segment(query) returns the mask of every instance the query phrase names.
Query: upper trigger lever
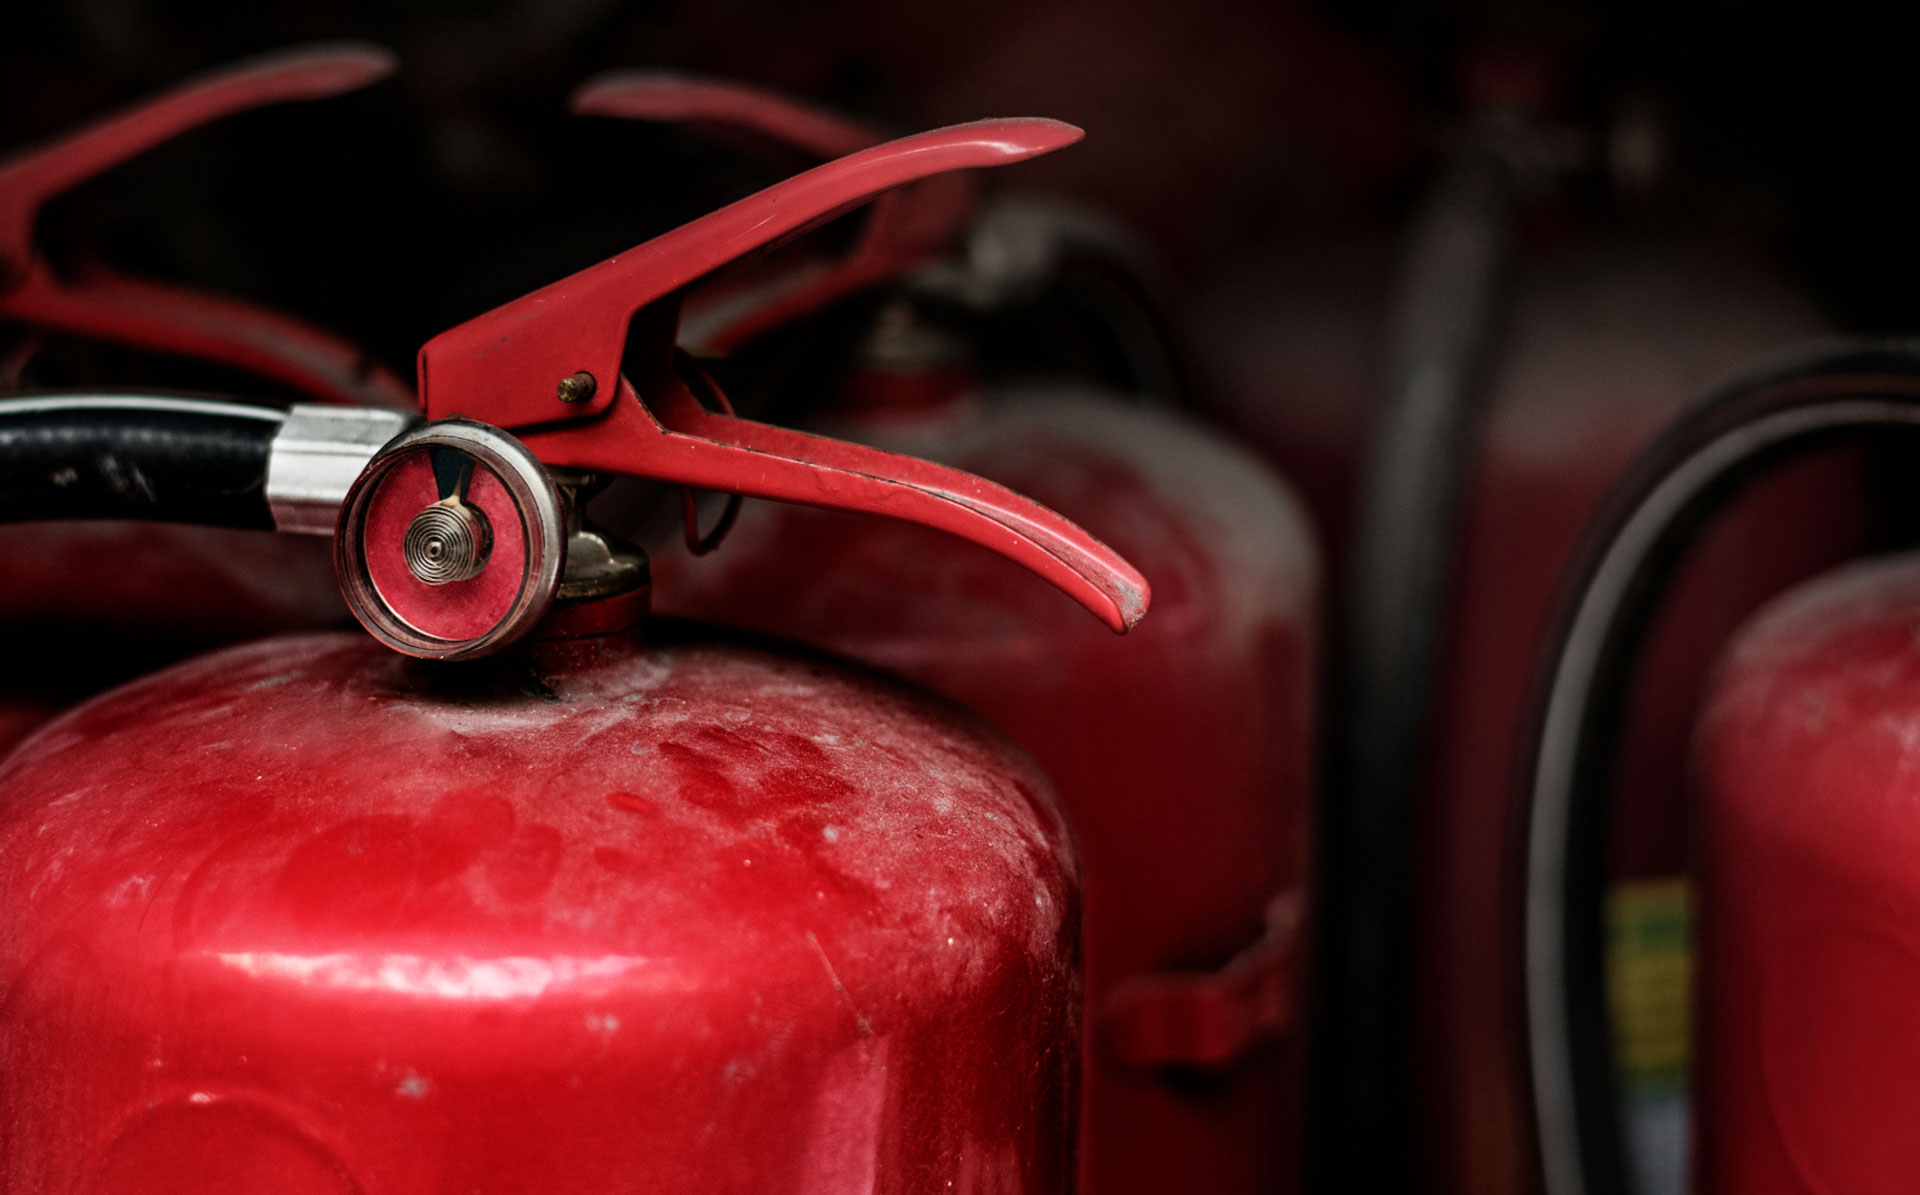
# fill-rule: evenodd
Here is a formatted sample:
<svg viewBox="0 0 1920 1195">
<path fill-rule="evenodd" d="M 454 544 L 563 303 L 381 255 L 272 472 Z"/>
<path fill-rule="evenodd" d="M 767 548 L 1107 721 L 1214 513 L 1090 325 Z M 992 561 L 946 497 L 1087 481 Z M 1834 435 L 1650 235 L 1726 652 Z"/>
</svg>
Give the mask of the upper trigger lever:
<svg viewBox="0 0 1920 1195">
<path fill-rule="evenodd" d="M 978 191 L 973 178 L 958 174 L 940 174 L 895 189 L 872 202 L 856 240 L 843 259 L 825 266 L 807 261 L 770 280 L 732 288 L 715 285 L 688 298 L 682 336 L 700 351 L 723 356 L 771 329 L 818 311 L 841 298 L 913 271 L 950 249 L 973 216 Z M 575 113 L 661 122 L 705 124 L 743 130 L 822 159 L 831 159 L 882 143 L 886 138 L 872 127 L 759 88 L 722 80 L 657 71 L 624 71 L 596 76 L 576 90 L 571 104 Z"/>
</svg>

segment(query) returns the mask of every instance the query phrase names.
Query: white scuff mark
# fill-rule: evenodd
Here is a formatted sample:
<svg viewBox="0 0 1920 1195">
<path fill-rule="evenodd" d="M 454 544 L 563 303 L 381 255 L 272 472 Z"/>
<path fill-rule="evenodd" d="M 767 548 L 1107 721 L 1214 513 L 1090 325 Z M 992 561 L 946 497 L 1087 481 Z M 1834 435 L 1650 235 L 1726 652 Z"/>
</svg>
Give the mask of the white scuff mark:
<svg viewBox="0 0 1920 1195">
<path fill-rule="evenodd" d="M 804 936 L 822 963 L 837 995 L 853 1015 L 861 1038 L 872 1038 L 873 1032 L 870 1023 L 854 1002 L 821 944 L 812 930 L 806 930 Z"/>
<path fill-rule="evenodd" d="M 412 1071 L 407 1071 L 395 1085 L 395 1092 L 399 1097 L 412 1100 L 422 1100 L 432 1093 L 433 1085 L 430 1080 Z"/>
<path fill-rule="evenodd" d="M 630 724 L 632 717 L 631 712 L 615 704 L 574 717 L 569 724 L 569 729 L 577 736 L 575 743 L 576 747 L 610 730 Z"/>
<path fill-rule="evenodd" d="M 468 706 L 400 702 L 389 708 L 406 711 L 439 728 L 457 734 L 472 737 L 504 734 L 518 731 L 547 732 L 568 715 L 567 707 L 548 702 L 504 703 L 494 706 Z"/>
<path fill-rule="evenodd" d="M 300 669 L 295 669 L 253 682 L 243 687 L 242 691 L 251 692 L 263 690 L 279 686 L 300 678 L 305 675 L 304 670 Z"/>
<path fill-rule="evenodd" d="M 258 977 L 284 980 L 308 986 L 335 990 L 385 992 L 402 996 L 455 1000 L 496 1001 L 535 998 L 553 988 L 616 979 L 631 987 L 639 973 L 655 967 L 658 960 L 627 956 L 574 957 L 570 956 L 537 957 L 515 956 L 485 959 L 458 957 L 437 958 L 405 954 L 351 954 L 300 955 L 268 951 L 220 952 L 212 956 L 222 965 Z M 685 979 L 663 970 L 647 986 L 660 989 L 684 989 Z"/>
<path fill-rule="evenodd" d="M 155 877 L 151 875 L 137 875 L 129 877 L 118 885 L 108 896 L 107 901 L 110 906 L 119 907 L 133 900 L 147 897 L 153 884 Z"/>
<path fill-rule="evenodd" d="M 834 843 L 838 841 L 840 836 L 839 830 L 836 826 L 828 825 L 822 828 L 822 835 L 825 840 L 830 843 Z"/>
</svg>

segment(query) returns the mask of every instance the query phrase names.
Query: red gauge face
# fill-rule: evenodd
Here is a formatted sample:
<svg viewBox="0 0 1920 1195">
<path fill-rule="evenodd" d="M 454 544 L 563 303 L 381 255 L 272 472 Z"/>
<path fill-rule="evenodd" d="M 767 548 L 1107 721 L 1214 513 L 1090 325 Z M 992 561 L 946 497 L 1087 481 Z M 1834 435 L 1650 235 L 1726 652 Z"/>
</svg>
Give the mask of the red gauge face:
<svg viewBox="0 0 1920 1195">
<path fill-rule="evenodd" d="M 444 640 L 471 640 L 487 635 L 511 615 L 526 582 L 527 532 L 524 515 L 499 477 L 482 463 L 474 462 L 463 500 L 485 518 L 492 532 L 491 549 L 478 573 L 469 579 L 430 584 L 416 576 L 407 562 L 404 546 L 408 530 L 420 513 L 446 496 L 440 492 L 432 455 L 459 452 L 453 448 L 411 450 L 380 478 L 369 498 L 364 534 L 366 570 L 380 598 L 394 614 L 417 631 Z"/>
<path fill-rule="evenodd" d="M 462 658 L 492 653 L 521 637 L 543 618 L 558 586 L 565 541 L 559 496 L 544 467 L 518 440 L 496 428 L 459 417 L 423 425 L 383 449 L 364 470 L 343 504 L 334 547 L 344 597 L 363 626 L 394 649 L 425 658 Z"/>
</svg>

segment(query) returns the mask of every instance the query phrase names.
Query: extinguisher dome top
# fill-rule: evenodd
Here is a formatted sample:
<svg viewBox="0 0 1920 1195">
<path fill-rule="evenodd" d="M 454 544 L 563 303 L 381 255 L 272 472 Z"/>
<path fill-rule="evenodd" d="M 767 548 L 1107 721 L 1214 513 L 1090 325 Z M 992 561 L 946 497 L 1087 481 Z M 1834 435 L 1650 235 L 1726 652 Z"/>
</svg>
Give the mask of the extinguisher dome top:
<svg viewBox="0 0 1920 1195">
<path fill-rule="evenodd" d="M 867 1000 L 878 1029 L 901 939 L 916 943 L 910 968 L 950 991 L 989 980 L 993 960 L 949 947 L 950 936 L 988 937 L 1011 954 L 1049 961 L 1074 926 L 1075 865 L 1069 833 L 1039 770 L 1007 741 L 958 707 L 844 665 L 716 643 L 669 622 L 646 647 L 619 637 L 545 644 L 515 657 L 429 668 L 350 634 L 331 633 L 263 640 L 175 666 L 79 707 L 21 746 L 0 770 L 9 800 L 0 817 L 0 889 L 19 896 L 40 877 L 64 875 L 44 901 L 8 900 L 0 956 L 16 946 L 22 920 L 46 926 L 111 896 L 127 865 L 152 875 L 184 936 L 142 935 L 143 914 L 87 919 L 88 933 L 183 952 L 192 965 L 286 980 L 288 987 L 376 989 L 456 1004 L 498 1000 L 500 968 L 471 961 L 564 955 L 627 958 L 662 975 L 644 988 L 672 994 L 679 982 L 752 990 L 742 976 L 795 974 L 821 990 L 828 985 L 806 930 L 868 962 L 839 976 Z M 62 801 L 83 771 L 100 800 Z M 132 837 L 104 839 L 100 824 L 121 824 Z M 395 972 L 401 956 L 441 961 Z M 55 841 L 91 844 L 65 858 Z M 220 750 L 183 750 L 204 737 Z"/>
<path fill-rule="evenodd" d="M 957 705 L 825 658 L 752 650 L 663 625 L 648 646 L 615 636 L 542 645 L 510 658 L 428 667 L 351 633 L 280 637 L 227 650 L 153 674 L 67 713 L 0 762 L 0 1122 L 10 1188 L 109 1193 L 536 1191 L 548 1195 L 643 1191 L 664 1195 L 945 1189 L 983 1171 L 995 1191 L 1068 1190 L 1079 1001 L 1079 888 L 1072 836 L 1043 775 L 1012 743 Z"/>
</svg>

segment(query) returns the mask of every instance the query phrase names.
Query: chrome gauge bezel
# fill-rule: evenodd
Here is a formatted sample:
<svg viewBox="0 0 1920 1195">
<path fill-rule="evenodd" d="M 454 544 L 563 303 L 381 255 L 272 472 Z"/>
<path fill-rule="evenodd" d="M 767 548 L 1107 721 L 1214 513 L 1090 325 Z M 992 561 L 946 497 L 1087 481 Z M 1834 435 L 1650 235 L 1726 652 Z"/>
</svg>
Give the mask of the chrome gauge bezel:
<svg viewBox="0 0 1920 1195">
<path fill-rule="evenodd" d="M 447 660 L 470 659 L 494 654 L 527 634 L 544 619 L 557 591 L 565 557 L 565 523 L 560 496 L 544 465 L 520 441 L 501 429 L 470 419 L 455 417 L 421 425 L 398 436 L 381 449 L 356 479 L 340 509 L 334 544 L 336 569 L 343 596 L 358 621 L 372 635 L 392 649 L 417 658 Z M 467 639 L 447 639 L 418 629 L 395 612 L 376 587 L 369 571 L 365 538 L 368 509 L 382 479 L 411 453 L 446 447 L 465 453 L 498 477 L 521 515 L 526 534 L 526 561 L 521 586 L 508 613 L 486 633 Z"/>
</svg>

